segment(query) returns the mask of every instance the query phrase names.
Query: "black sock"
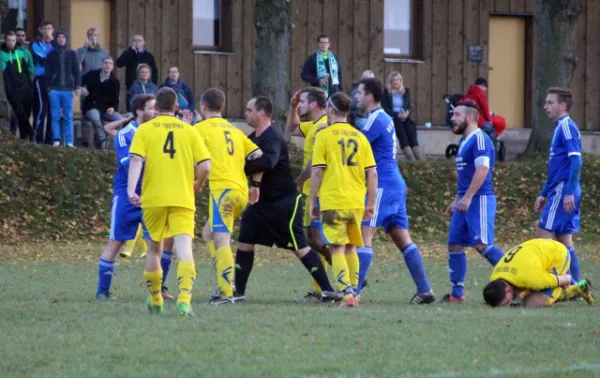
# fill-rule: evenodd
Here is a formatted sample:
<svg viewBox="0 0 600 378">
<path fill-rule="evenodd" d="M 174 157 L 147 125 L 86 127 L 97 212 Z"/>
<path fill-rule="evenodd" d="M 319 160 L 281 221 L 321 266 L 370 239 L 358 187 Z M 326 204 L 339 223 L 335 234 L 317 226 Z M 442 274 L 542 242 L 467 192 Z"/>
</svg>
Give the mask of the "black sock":
<svg viewBox="0 0 600 378">
<path fill-rule="evenodd" d="M 237 294 L 241 295 L 245 295 L 245 291 L 248 279 L 251 271 L 253 267 L 254 259 L 255 254 L 254 251 L 248 252 L 243 252 L 238 249 L 236 252 L 235 264 L 236 268 L 234 276 L 235 288 Z"/>
<path fill-rule="evenodd" d="M 320 287 L 322 291 L 335 291 L 330 284 L 325 270 L 322 264 L 318 254 L 312 248 L 304 257 L 300 259 L 303 264 Z"/>
</svg>

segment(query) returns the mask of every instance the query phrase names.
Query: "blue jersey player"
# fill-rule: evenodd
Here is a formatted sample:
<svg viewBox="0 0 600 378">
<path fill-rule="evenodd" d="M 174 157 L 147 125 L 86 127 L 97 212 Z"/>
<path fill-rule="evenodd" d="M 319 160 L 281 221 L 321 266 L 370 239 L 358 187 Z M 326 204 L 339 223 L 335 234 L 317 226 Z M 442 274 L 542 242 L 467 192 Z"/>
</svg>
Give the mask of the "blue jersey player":
<svg viewBox="0 0 600 378">
<path fill-rule="evenodd" d="M 573 244 L 572 235 L 580 231 L 580 203 L 581 199 L 580 172 L 582 166 L 581 147 L 581 136 L 577 126 L 568 113 L 572 104 L 572 95 L 570 90 L 561 88 L 548 88 L 544 109 L 547 115 L 555 121 L 555 129 L 551 144 L 548 165 L 548 176 L 544 186 L 536 200 L 533 210 L 542 211 L 535 237 L 551 239 L 553 235 L 568 248 L 571 258 L 571 266 L 570 273 L 575 283 L 580 280 L 579 262 Z"/>
<path fill-rule="evenodd" d="M 452 285 L 452 292 L 443 297 L 442 302 L 447 303 L 464 303 L 464 284 L 467 270 L 466 247 L 473 247 L 493 265 L 497 263 L 503 255 L 503 251 L 494 245 L 494 227 L 496 208 L 496 200 L 492 181 L 492 177 L 495 160 L 495 149 L 492 141 L 485 132 L 478 128 L 479 112 L 476 105 L 473 101 L 467 100 L 455 108 L 452 119 L 453 133 L 462 136 L 462 140 L 455 160 L 458 179 L 457 188 L 457 194 L 455 200 L 448 210 L 451 217 L 448 239 L 448 258 L 450 281 Z"/>
<path fill-rule="evenodd" d="M 132 110 L 136 113 L 136 118 L 115 134 L 114 141 L 115 150 L 117 157 L 117 170 L 114 177 L 114 187 L 111 214 L 110 239 L 99 260 L 99 277 L 96 298 L 100 300 L 115 300 L 116 298 L 110 294 L 110 290 L 114 268 L 115 259 L 125 241 L 134 239 L 139 226 L 142 221 L 141 209 L 131 204 L 127 195 L 128 166 L 129 162 L 129 149 L 138 125 L 155 117 L 154 97 L 150 95 L 138 95 L 132 101 Z M 117 121 L 113 124 L 122 125 L 128 121 Z M 141 179 L 137 187 L 138 194 L 141 187 Z M 144 237 L 147 238 L 147 232 L 144 232 Z"/>
<path fill-rule="evenodd" d="M 357 249 L 360 264 L 358 285 L 356 290 L 359 295 L 371 263 L 373 253 L 372 246 L 372 240 L 378 227 L 383 227 L 403 254 L 405 262 L 417 287 L 417 292 L 410 301 L 411 304 L 425 304 L 435 302 L 435 297 L 428 281 L 419 249 L 413 242 L 410 236 L 406 205 L 407 187 L 398 167 L 396 159 L 396 151 L 397 143 L 393 121 L 380 106 L 383 95 L 383 86 L 380 80 L 375 78 L 361 79 L 356 95 L 359 110 L 368 117 L 366 121 L 360 128 L 370 142 L 377 166 L 378 178 L 378 187 L 375 202 L 375 211 L 372 219 L 362 223 L 362 234 L 365 247 Z"/>
</svg>

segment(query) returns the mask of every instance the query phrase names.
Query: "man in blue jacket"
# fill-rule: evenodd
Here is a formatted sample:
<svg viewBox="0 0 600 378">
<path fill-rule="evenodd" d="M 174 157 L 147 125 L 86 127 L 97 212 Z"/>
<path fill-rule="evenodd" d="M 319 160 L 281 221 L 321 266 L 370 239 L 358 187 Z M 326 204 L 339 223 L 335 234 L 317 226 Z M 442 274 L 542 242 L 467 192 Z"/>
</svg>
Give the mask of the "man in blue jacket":
<svg viewBox="0 0 600 378">
<path fill-rule="evenodd" d="M 163 84 L 158 88 L 167 87 L 172 89 L 176 92 L 179 108 L 177 114 L 181 117 L 186 114 L 191 112 L 193 116 L 195 105 L 195 100 L 193 92 L 190 87 L 186 84 L 180 79 L 178 67 L 173 66 L 169 68 L 168 72 L 168 76 Z"/>
<path fill-rule="evenodd" d="M 73 91 L 75 90 L 78 96 L 81 81 L 80 70 L 80 65 L 75 51 L 68 47 L 68 35 L 65 29 L 59 29 L 56 33 L 55 37 L 56 41 L 55 45 L 55 49 L 48 54 L 45 64 L 45 75 L 48 88 L 48 95 L 50 103 L 50 109 L 53 139 L 53 145 L 56 147 L 60 146 L 61 138 L 61 122 L 60 124 L 61 113 L 64 120 L 64 139 L 67 147 L 73 147 Z"/>
<path fill-rule="evenodd" d="M 38 143 L 52 144 L 53 138 L 49 120 L 50 116 L 49 111 L 49 106 L 48 91 L 45 79 L 45 63 L 47 56 L 53 49 L 53 41 L 54 29 L 52 23 L 48 21 L 44 21 L 40 24 L 39 31 L 42 37 L 38 40 L 30 44 L 31 54 L 33 58 L 35 75 L 34 82 L 34 92 L 33 107 L 35 142 Z"/>
</svg>

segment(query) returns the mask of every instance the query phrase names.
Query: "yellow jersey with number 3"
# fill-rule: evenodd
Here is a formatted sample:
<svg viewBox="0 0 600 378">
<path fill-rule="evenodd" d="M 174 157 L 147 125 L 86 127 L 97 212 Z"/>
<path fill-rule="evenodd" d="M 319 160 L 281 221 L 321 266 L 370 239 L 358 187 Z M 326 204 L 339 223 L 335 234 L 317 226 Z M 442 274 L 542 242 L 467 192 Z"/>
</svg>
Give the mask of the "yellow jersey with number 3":
<svg viewBox="0 0 600 378">
<path fill-rule="evenodd" d="M 364 209 L 366 192 L 366 177 L 365 172 L 370 169 L 377 168 L 370 144 L 364 135 L 358 130 L 347 123 L 335 123 L 317 133 L 312 155 L 312 167 L 324 168 L 321 185 L 318 195 L 320 203 L 320 210 Z"/>
<path fill-rule="evenodd" d="M 561 243 L 553 240 L 545 239 L 532 239 L 521 244 L 509 250 L 496 265 L 491 276 L 490 280 L 503 279 L 519 289 L 525 290 L 526 289 L 537 291 L 559 287 L 559 284 L 557 276 L 566 274 L 570 267 L 570 255 L 566 247 Z"/>
<path fill-rule="evenodd" d="M 299 124 L 299 129 L 305 139 L 304 144 L 303 166 L 304 168 L 312 157 L 314 143 L 318 127 L 322 124 L 327 124 L 328 120 L 326 115 L 324 115 L 314 122 L 312 121 L 303 122 Z M 310 178 L 304 182 L 302 192 L 306 195 L 310 195 Z"/>
<path fill-rule="evenodd" d="M 130 149 L 130 154 L 139 156 L 145 160 L 145 164 L 142 182 L 142 189 L 141 200 L 142 208 L 151 207 L 181 207 L 195 210 L 194 182 L 195 178 L 195 166 L 203 161 L 210 160 L 210 155 L 199 134 L 195 128 L 173 116 L 167 115 L 160 115 L 157 117 L 140 125 L 133 139 Z"/>
<path fill-rule="evenodd" d="M 238 189 L 244 193 L 248 193 L 248 185 L 247 178 L 244 172 L 244 167 L 247 159 L 260 148 L 248 138 L 243 132 L 221 117 L 214 117 L 203 120 L 194 126 L 201 135 L 212 158 L 211 163 L 211 172 L 209 178 L 209 186 L 212 192 L 222 189 Z"/>
</svg>

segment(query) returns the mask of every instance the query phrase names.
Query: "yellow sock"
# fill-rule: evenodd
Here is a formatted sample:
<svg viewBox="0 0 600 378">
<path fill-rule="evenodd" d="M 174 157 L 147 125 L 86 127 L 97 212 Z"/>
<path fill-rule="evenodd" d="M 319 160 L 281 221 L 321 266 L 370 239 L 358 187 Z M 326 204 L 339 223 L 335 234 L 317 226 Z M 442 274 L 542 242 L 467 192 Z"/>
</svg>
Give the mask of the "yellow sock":
<svg viewBox="0 0 600 378">
<path fill-rule="evenodd" d="M 144 277 L 146 280 L 146 284 L 148 288 L 150 297 L 151 299 L 152 305 L 163 305 L 163 298 L 161 292 L 163 271 L 160 269 L 152 272 L 144 271 Z"/>
<path fill-rule="evenodd" d="M 185 261 L 179 261 L 177 269 L 177 274 L 179 285 L 179 294 L 177 300 L 178 304 L 182 302 L 188 305 L 192 304 L 191 303 L 192 291 L 193 286 L 196 276 L 195 264 L 193 262 Z"/>
<path fill-rule="evenodd" d="M 336 254 L 332 254 L 332 267 L 334 275 L 336 278 L 336 286 L 339 291 L 344 293 L 344 299 L 347 299 L 353 296 L 350 280 L 349 274 L 348 267 L 344 253 L 338 253 Z"/>
<path fill-rule="evenodd" d="M 356 290 L 358 285 L 359 263 L 358 255 L 355 248 L 350 252 L 346 252 L 345 257 L 348 267 L 351 286 Z"/>
<path fill-rule="evenodd" d="M 216 252 L 213 241 L 209 241 L 207 244 L 207 248 L 208 248 L 210 255 L 211 258 L 213 263 L 213 267 L 215 267 L 216 261 Z"/>
<path fill-rule="evenodd" d="M 322 290 L 321 288 L 315 280 L 314 279 L 312 280 L 313 292 L 316 294 L 314 295 L 321 296 L 322 294 Z"/>
<path fill-rule="evenodd" d="M 569 300 L 576 297 L 583 295 L 583 291 L 579 285 L 571 285 L 564 289 L 563 289 L 560 296 L 558 300 L 560 301 L 565 300 Z"/>
<path fill-rule="evenodd" d="M 326 273 L 328 270 L 329 264 L 327 260 L 327 258 L 320 254 L 319 255 L 320 259 L 322 263 L 323 267 Z"/>
<path fill-rule="evenodd" d="M 231 247 L 225 246 L 226 247 L 221 247 L 216 250 L 216 267 L 217 283 L 218 287 L 221 292 L 221 298 L 227 298 L 233 296 L 233 289 L 232 285 L 233 275 L 233 266 L 234 262 Z"/>
</svg>

